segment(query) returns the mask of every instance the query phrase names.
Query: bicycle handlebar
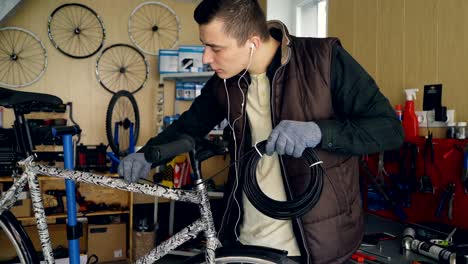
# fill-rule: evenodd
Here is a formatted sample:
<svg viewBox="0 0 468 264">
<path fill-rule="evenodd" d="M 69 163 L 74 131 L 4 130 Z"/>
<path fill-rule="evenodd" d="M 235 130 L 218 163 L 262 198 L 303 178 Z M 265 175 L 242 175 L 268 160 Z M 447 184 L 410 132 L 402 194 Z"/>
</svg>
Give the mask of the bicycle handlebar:
<svg viewBox="0 0 468 264">
<path fill-rule="evenodd" d="M 176 156 L 182 153 L 187 152 L 194 150 L 195 146 L 195 142 L 193 138 L 186 134 L 180 136 L 177 140 L 167 143 L 155 146 L 149 147 L 149 150 L 145 151 L 145 158 L 150 162 L 158 164 L 168 159 Z"/>
</svg>

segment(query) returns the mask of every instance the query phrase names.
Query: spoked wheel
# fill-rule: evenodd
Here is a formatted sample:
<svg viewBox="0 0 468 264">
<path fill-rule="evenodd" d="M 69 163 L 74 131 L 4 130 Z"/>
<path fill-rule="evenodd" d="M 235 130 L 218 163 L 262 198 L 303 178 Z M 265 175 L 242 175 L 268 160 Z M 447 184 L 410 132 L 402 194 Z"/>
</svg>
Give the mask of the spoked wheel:
<svg viewBox="0 0 468 264">
<path fill-rule="evenodd" d="M 114 94 L 108 106 L 106 117 L 106 133 L 109 144 L 112 150 L 119 158 L 127 155 L 132 144 L 136 144 L 138 138 L 140 122 L 139 114 L 139 110 L 135 99 L 130 92 L 122 90 Z M 130 137 L 132 133 L 134 137 Z"/>
<path fill-rule="evenodd" d="M 27 235 L 22 226 L 10 211 L 4 211 L 0 216 L 0 243 L 2 246 L 2 259 L 0 259 L 0 263 L 20 263 L 24 264 L 35 263 L 39 263 L 39 260 L 35 251 L 32 243 L 30 239 Z"/>
<path fill-rule="evenodd" d="M 128 26 L 129 36 L 133 43 L 142 51 L 150 55 L 158 55 L 159 49 L 169 49 L 174 47 L 177 45 L 179 37 L 180 27 L 179 19 L 173 10 L 165 4 L 158 2 L 145 2 L 136 7 L 132 12 L 130 16 Z"/>
<path fill-rule="evenodd" d="M 82 4 L 70 3 L 59 6 L 53 11 L 48 20 L 48 35 L 53 44 L 59 51 L 68 56 L 74 58 L 86 58 L 91 56 L 98 52 L 102 48 L 105 37 L 105 30 L 101 19 L 94 10 Z"/>
<path fill-rule="evenodd" d="M 30 31 L 16 27 L 7 27 L 3 28 L 0 28 L 0 86 L 10 88 L 16 88 L 28 86 L 39 80 L 46 70 L 47 64 L 47 53 L 43 44 L 39 38 Z"/>
<path fill-rule="evenodd" d="M 112 93 L 122 90 L 126 90 L 133 94 L 142 89 L 147 80 L 149 71 L 148 64 L 143 54 L 138 49 L 126 44 L 116 44 L 104 49 L 97 60 L 96 69 L 96 75 L 99 82 L 103 88 Z"/>
</svg>

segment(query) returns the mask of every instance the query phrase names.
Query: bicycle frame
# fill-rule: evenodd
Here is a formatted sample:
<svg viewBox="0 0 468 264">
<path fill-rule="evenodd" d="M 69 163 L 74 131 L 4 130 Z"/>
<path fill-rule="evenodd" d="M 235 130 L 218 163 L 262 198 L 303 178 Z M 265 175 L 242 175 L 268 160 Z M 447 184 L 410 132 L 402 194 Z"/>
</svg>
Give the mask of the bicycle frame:
<svg viewBox="0 0 468 264">
<path fill-rule="evenodd" d="M 67 170 L 33 163 L 34 156 L 31 156 L 19 163 L 23 168 L 24 173 L 17 177 L 12 187 L 1 196 L 0 201 L 0 214 L 12 207 L 27 182 L 29 185 L 33 207 L 42 248 L 46 263 L 54 263 L 51 244 L 38 180 L 38 175 L 43 175 L 65 179 L 91 184 L 137 193 L 198 204 L 201 217 L 162 243 L 152 250 L 145 256 L 138 259 L 136 263 L 152 263 L 159 259 L 187 241 L 196 237 L 202 230 L 207 240 L 205 255 L 207 263 L 215 264 L 215 250 L 222 245 L 217 238 L 209 202 L 208 193 L 205 184 L 200 180 L 193 191 L 175 189 L 171 189 L 156 185 L 133 183 L 128 183 L 122 179 L 103 176 L 86 172 Z"/>
</svg>

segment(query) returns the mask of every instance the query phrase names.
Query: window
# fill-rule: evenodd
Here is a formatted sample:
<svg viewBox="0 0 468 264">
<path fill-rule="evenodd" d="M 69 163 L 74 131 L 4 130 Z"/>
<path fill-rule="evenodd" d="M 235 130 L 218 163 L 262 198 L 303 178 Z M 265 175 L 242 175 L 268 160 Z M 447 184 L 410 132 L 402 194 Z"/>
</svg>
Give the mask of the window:
<svg viewBox="0 0 468 264">
<path fill-rule="evenodd" d="M 288 28 L 291 34 L 302 37 L 327 37 L 327 4 L 328 0 L 293 0 L 289 1 L 279 0 L 267 0 L 267 19 L 270 20 L 277 19 L 282 21 Z"/>
<path fill-rule="evenodd" d="M 296 7 L 296 35 L 303 37 L 327 37 L 327 0 L 306 0 L 300 2 Z"/>
</svg>

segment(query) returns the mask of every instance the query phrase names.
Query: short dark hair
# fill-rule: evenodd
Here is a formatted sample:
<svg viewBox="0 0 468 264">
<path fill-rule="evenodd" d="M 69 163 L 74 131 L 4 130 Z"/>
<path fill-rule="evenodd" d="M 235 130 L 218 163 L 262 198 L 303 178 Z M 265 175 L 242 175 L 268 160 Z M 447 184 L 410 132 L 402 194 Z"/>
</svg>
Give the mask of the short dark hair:
<svg viewBox="0 0 468 264">
<path fill-rule="evenodd" d="M 200 25 L 208 24 L 216 18 L 225 21 L 224 30 L 226 34 L 235 38 L 239 44 L 245 43 L 245 41 L 253 35 L 259 35 L 262 40 L 269 38 L 269 33 L 264 12 L 256 0 L 203 0 L 196 8 L 194 12 L 194 20 Z"/>
</svg>

